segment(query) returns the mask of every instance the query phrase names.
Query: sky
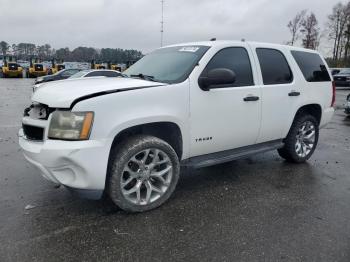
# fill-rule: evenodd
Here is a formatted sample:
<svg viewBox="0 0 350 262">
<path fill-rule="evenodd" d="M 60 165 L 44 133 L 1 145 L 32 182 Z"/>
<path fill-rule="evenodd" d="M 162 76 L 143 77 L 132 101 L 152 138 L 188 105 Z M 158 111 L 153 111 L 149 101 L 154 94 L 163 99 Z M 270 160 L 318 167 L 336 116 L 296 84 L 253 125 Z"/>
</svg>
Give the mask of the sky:
<svg viewBox="0 0 350 262">
<path fill-rule="evenodd" d="M 68 47 L 72 49 L 79 46 L 85 46 L 99 48 L 108 47 L 113 48 L 138 49 L 146 53 L 160 46 L 161 0 L 53 0 L 49 1 L 35 0 L 0 0 L 0 39 L 10 43 L 30 42 L 39 45 L 49 43 L 53 48 Z M 286 24 L 301 10 L 306 9 L 314 12 L 319 22 L 319 26 L 323 29 L 332 8 L 339 0 L 176 0 L 164 0 L 164 45 L 193 41 L 209 40 L 214 37 L 225 40 L 239 40 L 243 38 L 249 41 L 255 41 L 277 43 L 285 43 L 291 38 Z M 320 51 L 327 57 L 331 45 L 326 36 L 321 39 Z"/>
</svg>

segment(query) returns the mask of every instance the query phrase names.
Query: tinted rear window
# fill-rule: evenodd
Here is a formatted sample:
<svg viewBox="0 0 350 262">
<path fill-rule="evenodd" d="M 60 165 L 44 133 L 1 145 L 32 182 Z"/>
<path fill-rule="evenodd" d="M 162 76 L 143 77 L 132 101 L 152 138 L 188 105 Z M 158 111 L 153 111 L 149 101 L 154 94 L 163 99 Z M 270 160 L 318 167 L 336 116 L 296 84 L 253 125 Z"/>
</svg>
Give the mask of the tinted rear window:
<svg viewBox="0 0 350 262">
<path fill-rule="evenodd" d="M 279 51 L 275 49 L 261 48 L 257 48 L 256 51 L 258 57 L 263 78 L 264 85 L 282 84 L 291 83 L 293 80 L 293 75 L 290 68 L 288 63 L 284 55 Z"/>
<path fill-rule="evenodd" d="M 320 56 L 318 54 L 300 51 L 291 51 L 292 54 L 303 74 L 307 82 L 318 82 L 331 81 L 331 79 L 324 63 Z"/>
</svg>

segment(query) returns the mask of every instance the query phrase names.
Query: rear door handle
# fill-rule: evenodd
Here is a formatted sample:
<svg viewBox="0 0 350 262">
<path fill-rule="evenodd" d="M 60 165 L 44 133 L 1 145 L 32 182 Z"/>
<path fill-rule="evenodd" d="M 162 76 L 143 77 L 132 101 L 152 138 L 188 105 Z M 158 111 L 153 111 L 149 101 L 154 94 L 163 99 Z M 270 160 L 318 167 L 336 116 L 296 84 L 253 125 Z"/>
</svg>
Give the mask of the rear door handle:
<svg viewBox="0 0 350 262">
<path fill-rule="evenodd" d="M 300 94 L 300 92 L 294 91 L 290 91 L 292 92 L 288 93 L 288 96 L 299 96 Z"/>
<path fill-rule="evenodd" d="M 243 99 L 243 100 L 247 102 L 250 101 L 255 101 L 259 100 L 259 97 L 257 96 L 248 96 Z"/>
</svg>

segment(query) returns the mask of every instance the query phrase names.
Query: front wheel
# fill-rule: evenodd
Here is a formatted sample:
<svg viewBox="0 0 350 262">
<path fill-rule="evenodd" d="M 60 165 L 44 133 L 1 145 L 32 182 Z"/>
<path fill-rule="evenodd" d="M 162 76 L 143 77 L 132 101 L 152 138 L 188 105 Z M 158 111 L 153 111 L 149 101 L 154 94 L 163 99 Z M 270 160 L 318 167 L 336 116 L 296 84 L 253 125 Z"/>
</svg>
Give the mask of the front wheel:
<svg viewBox="0 0 350 262">
<path fill-rule="evenodd" d="M 278 150 L 279 155 L 283 158 L 290 162 L 299 163 L 304 162 L 310 158 L 314 151 L 316 147 L 318 142 L 319 132 L 319 126 L 317 120 L 311 115 L 302 115 L 296 117 L 288 134 L 284 141 L 284 147 Z"/>
<path fill-rule="evenodd" d="M 141 212 L 153 209 L 164 203 L 172 194 L 176 186 L 179 177 L 180 169 L 179 161 L 176 153 L 172 147 L 164 141 L 155 137 L 143 135 L 138 135 L 127 140 L 124 144 L 116 145 L 117 148 L 112 150 L 108 175 L 107 191 L 113 202 L 125 211 L 134 212 Z"/>
</svg>

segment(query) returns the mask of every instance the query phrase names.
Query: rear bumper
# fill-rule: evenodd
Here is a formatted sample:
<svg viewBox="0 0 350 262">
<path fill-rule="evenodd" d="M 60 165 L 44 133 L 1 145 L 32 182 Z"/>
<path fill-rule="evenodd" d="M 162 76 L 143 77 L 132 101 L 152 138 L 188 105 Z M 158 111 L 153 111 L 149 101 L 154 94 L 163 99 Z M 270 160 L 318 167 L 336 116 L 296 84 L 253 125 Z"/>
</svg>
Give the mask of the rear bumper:
<svg viewBox="0 0 350 262">
<path fill-rule="evenodd" d="M 326 126 L 331 120 L 332 116 L 333 117 L 335 110 L 333 107 L 329 107 L 331 108 L 327 108 L 323 111 L 322 116 L 320 123 L 320 128 L 322 128 Z"/>
<path fill-rule="evenodd" d="M 13 71 L 7 70 L 9 71 L 4 71 L 3 74 L 9 77 L 18 77 L 23 75 L 23 72 L 21 71 Z"/>
<path fill-rule="evenodd" d="M 26 139 L 23 134 L 22 128 L 19 132 L 19 143 L 23 151 L 24 156 L 28 162 L 37 167 L 44 178 L 48 179 L 54 183 L 63 185 L 67 187 L 71 190 L 85 197 L 96 199 L 101 196 L 105 187 L 105 183 L 107 168 L 109 153 L 109 147 L 105 140 L 72 141 L 46 140 L 41 142 L 37 142 Z"/>
<path fill-rule="evenodd" d="M 47 72 L 45 71 L 34 71 L 29 73 L 32 75 L 38 77 L 47 75 Z"/>
</svg>

